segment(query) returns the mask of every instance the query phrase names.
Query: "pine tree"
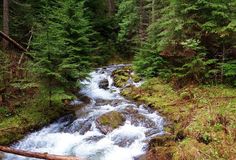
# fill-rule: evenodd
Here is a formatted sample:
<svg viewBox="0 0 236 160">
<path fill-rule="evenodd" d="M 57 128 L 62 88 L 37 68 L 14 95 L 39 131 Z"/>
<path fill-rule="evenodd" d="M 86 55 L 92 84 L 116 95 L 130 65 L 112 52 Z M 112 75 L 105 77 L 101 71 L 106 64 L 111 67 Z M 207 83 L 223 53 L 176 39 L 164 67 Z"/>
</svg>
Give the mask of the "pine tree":
<svg viewBox="0 0 236 160">
<path fill-rule="evenodd" d="M 78 2 L 75 0 L 65 1 L 67 2 L 62 1 L 56 2 L 45 8 L 45 13 L 48 17 L 44 20 L 44 24 L 38 24 L 41 25 L 40 29 L 35 36 L 33 48 L 33 55 L 35 59 L 36 70 L 50 87 L 49 95 L 50 97 L 57 94 L 64 95 L 65 90 L 75 88 L 79 86 L 79 80 L 86 77 L 91 66 L 92 53 L 96 50 L 94 42 L 91 37 L 95 34 L 91 27 L 89 21 L 84 14 L 84 2 Z"/>
<path fill-rule="evenodd" d="M 75 0 L 71 0 L 66 2 L 65 14 L 67 17 L 66 21 L 64 22 L 65 26 L 65 52 L 66 54 L 64 58 L 63 56 L 63 61 L 59 68 L 61 72 L 62 72 L 64 77 L 66 77 L 68 81 L 73 82 L 77 82 L 78 79 L 84 78 L 86 77 L 88 72 L 90 71 L 93 54 L 97 50 L 96 45 L 97 41 L 93 40 L 93 36 L 97 33 L 93 31 L 92 27 L 89 21 L 85 16 L 84 11 L 84 2 L 78 2 Z M 74 83 L 70 84 L 72 85 L 72 86 L 77 84 Z M 72 5 L 75 4 L 77 5 Z"/>
</svg>

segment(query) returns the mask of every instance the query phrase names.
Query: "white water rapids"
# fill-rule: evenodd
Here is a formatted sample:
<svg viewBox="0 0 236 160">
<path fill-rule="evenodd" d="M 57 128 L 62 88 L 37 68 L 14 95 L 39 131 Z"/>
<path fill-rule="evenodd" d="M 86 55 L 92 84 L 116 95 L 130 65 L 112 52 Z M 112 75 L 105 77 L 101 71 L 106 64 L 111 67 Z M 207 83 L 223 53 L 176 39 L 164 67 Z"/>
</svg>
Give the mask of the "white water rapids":
<svg viewBox="0 0 236 160">
<path fill-rule="evenodd" d="M 149 140 L 154 136 L 163 134 L 163 118 L 159 116 L 156 112 L 150 110 L 142 105 L 138 105 L 135 103 L 126 99 L 120 95 L 120 89 L 114 86 L 113 85 L 113 80 L 111 76 L 112 72 L 116 69 L 124 65 L 113 65 L 105 68 L 98 69 L 90 74 L 90 78 L 82 82 L 84 86 L 81 93 L 91 98 L 91 102 L 84 107 L 76 111 L 76 119 L 71 116 L 66 116 L 60 119 L 56 122 L 36 132 L 30 134 L 14 145 L 12 147 L 31 151 L 61 155 L 68 155 L 77 156 L 89 160 L 132 160 L 137 159 L 137 157 L 145 153 Z M 126 119 L 124 125 L 123 125 L 109 133 L 105 135 L 96 127 L 96 119 L 100 116 L 111 111 L 115 111 L 123 113 Z M 130 113 L 127 112 L 127 108 L 131 108 L 136 111 L 136 114 L 146 119 L 139 121 L 135 121 Z M 21 160 L 35 160 L 32 158 L 28 158 L 7 154 L 5 159 L 10 160 L 14 159 Z M 99 88 L 99 82 L 104 79 L 107 79 L 109 83 L 108 89 L 107 90 Z M 80 100 L 73 102 L 76 103 L 80 103 Z M 97 103 L 102 101 L 108 103 Z M 132 82 L 134 85 L 140 85 Z"/>
</svg>

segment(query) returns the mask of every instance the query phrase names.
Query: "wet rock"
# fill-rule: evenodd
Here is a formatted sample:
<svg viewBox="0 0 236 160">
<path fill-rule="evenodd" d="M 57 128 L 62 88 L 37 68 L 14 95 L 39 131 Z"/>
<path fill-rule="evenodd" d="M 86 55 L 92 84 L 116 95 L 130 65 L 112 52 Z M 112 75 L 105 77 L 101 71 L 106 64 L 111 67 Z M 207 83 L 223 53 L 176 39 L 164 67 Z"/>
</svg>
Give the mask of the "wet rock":
<svg viewBox="0 0 236 160">
<path fill-rule="evenodd" d="M 139 114 L 135 114 L 131 116 L 131 124 L 137 126 L 142 126 L 148 128 L 155 128 L 156 126 L 155 122 L 154 122 L 148 118 L 143 115 Z"/>
<path fill-rule="evenodd" d="M 96 119 L 96 127 L 104 134 L 106 134 L 113 131 L 114 129 L 119 127 L 120 126 L 124 124 L 125 119 L 121 113 L 115 111 L 111 111 L 111 112 L 106 113 Z"/>
<path fill-rule="evenodd" d="M 96 99 L 96 101 L 95 105 L 98 106 L 102 106 L 110 104 L 111 106 L 116 107 L 122 103 L 122 100 L 118 99 L 112 100 L 98 99 Z"/>
<path fill-rule="evenodd" d="M 71 102 L 70 105 L 74 107 L 75 108 L 81 108 L 91 103 L 91 98 L 89 98 L 89 97 L 85 95 L 79 94 L 78 97 L 78 99 Z"/>
<path fill-rule="evenodd" d="M 88 131 L 89 131 L 92 125 L 91 122 L 87 122 L 83 124 L 81 130 L 80 128 L 79 133 L 83 135 Z"/>
<path fill-rule="evenodd" d="M 113 107 L 116 107 L 122 103 L 123 101 L 119 99 L 116 99 L 112 101 L 111 104 Z"/>
<path fill-rule="evenodd" d="M 90 111 L 92 111 L 85 107 L 81 108 L 82 107 L 78 108 L 79 109 L 75 110 L 75 114 L 77 118 L 86 118 L 89 113 Z"/>
<path fill-rule="evenodd" d="M 80 101 L 81 101 L 86 104 L 89 104 L 91 102 L 91 98 L 85 95 L 83 95 L 79 97 Z"/>
<path fill-rule="evenodd" d="M 126 136 L 128 137 L 124 136 L 126 137 L 122 136 L 121 137 L 119 136 L 116 137 L 112 139 L 115 143 L 114 144 L 119 146 L 120 147 L 128 147 L 139 137 L 130 137 Z"/>
<path fill-rule="evenodd" d="M 128 106 L 124 109 L 123 113 L 124 111 L 124 114 L 137 114 L 138 112 L 139 111 L 135 109 L 134 106 Z"/>
<path fill-rule="evenodd" d="M 75 121 L 63 129 L 64 132 L 71 133 L 79 132 L 80 134 L 84 134 L 88 131 L 89 131 L 92 125 L 91 126 L 91 122 L 92 121 L 88 120 L 84 122 L 76 120 L 77 121 Z"/>
<path fill-rule="evenodd" d="M 98 106 L 102 106 L 107 105 L 112 103 L 112 100 L 98 99 L 96 99 L 95 105 Z"/>
<path fill-rule="evenodd" d="M 162 131 L 158 128 L 154 128 L 150 130 L 145 133 L 146 137 L 154 136 L 155 135 L 160 133 Z"/>
<path fill-rule="evenodd" d="M 107 79 L 104 79 L 100 81 L 99 84 L 99 88 L 106 89 L 104 90 L 108 89 L 109 83 Z"/>
<path fill-rule="evenodd" d="M 93 142 L 97 142 L 103 138 L 105 137 L 103 136 L 94 136 L 87 138 L 86 141 Z"/>
</svg>

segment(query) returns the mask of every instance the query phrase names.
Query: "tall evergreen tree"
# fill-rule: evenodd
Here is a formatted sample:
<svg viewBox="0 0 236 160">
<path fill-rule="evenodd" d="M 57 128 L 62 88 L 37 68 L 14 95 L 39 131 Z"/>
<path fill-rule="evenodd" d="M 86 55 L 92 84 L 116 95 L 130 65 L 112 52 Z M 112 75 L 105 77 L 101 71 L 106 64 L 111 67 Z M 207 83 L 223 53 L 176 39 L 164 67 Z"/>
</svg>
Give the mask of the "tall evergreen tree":
<svg viewBox="0 0 236 160">
<path fill-rule="evenodd" d="M 41 26 L 36 35 L 34 40 L 33 51 L 32 53 L 35 59 L 36 71 L 43 77 L 47 84 L 51 87 L 51 91 L 49 95 L 56 93 L 62 94 L 64 90 L 74 88 L 79 86 L 79 79 L 86 77 L 89 70 L 90 70 L 91 66 L 92 53 L 96 50 L 94 42 L 92 39 L 94 32 L 91 27 L 89 21 L 84 14 L 84 2 L 77 2 L 77 0 L 71 0 L 67 1 L 61 1 L 50 4 L 44 8 L 45 15 L 48 17 L 45 19 L 43 24 L 38 24 Z"/>
</svg>

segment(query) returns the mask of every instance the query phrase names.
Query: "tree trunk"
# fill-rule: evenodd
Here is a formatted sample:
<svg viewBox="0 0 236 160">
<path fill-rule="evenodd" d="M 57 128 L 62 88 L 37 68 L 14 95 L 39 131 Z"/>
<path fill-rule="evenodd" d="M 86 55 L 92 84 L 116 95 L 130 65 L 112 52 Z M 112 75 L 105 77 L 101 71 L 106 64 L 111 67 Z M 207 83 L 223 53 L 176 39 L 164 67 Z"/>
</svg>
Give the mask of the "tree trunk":
<svg viewBox="0 0 236 160">
<path fill-rule="evenodd" d="M 9 1 L 7 0 L 3 0 L 3 32 L 7 35 L 9 35 Z M 3 39 L 3 47 L 5 50 L 8 46 L 8 41 L 5 39 Z"/>
<path fill-rule="evenodd" d="M 26 151 L 17 149 L 9 148 L 11 147 L 0 146 L 0 151 L 4 152 L 18 155 L 26 157 L 36 158 L 40 159 L 53 160 L 80 160 L 80 159 L 76 157 L 66 156 L 62 156 L 54 155 L 46 153 L 42 153 L 34 152 Z"/>
<path fill-rule="evenodd" d="M 155 21 L 155 0 L 152 0 L 152 13 L 151 18 L 152 16 L 152 21 L 150 22 L 154 23 Z"/>
<path fill-rule="evenodd" d="M 139 3 L 139 17 L 140 15 L 139 20 L 139 35 L 141 42 L 144 42 L 146 38 L 147 34 L 146 36 L 146 30 L 148 26 L 149 20 L 149 15 L 148 15 L 146 10 L 145 9 L 145 2 L 144 0 L 140 0 Z"/>
<path fill-rule="evenodd" d="M 108 15 L 111 16 L 112 16 L 115 11 L 115 5 L 114 0 L 107 0 L 108 4 Z"/>
</svg>

